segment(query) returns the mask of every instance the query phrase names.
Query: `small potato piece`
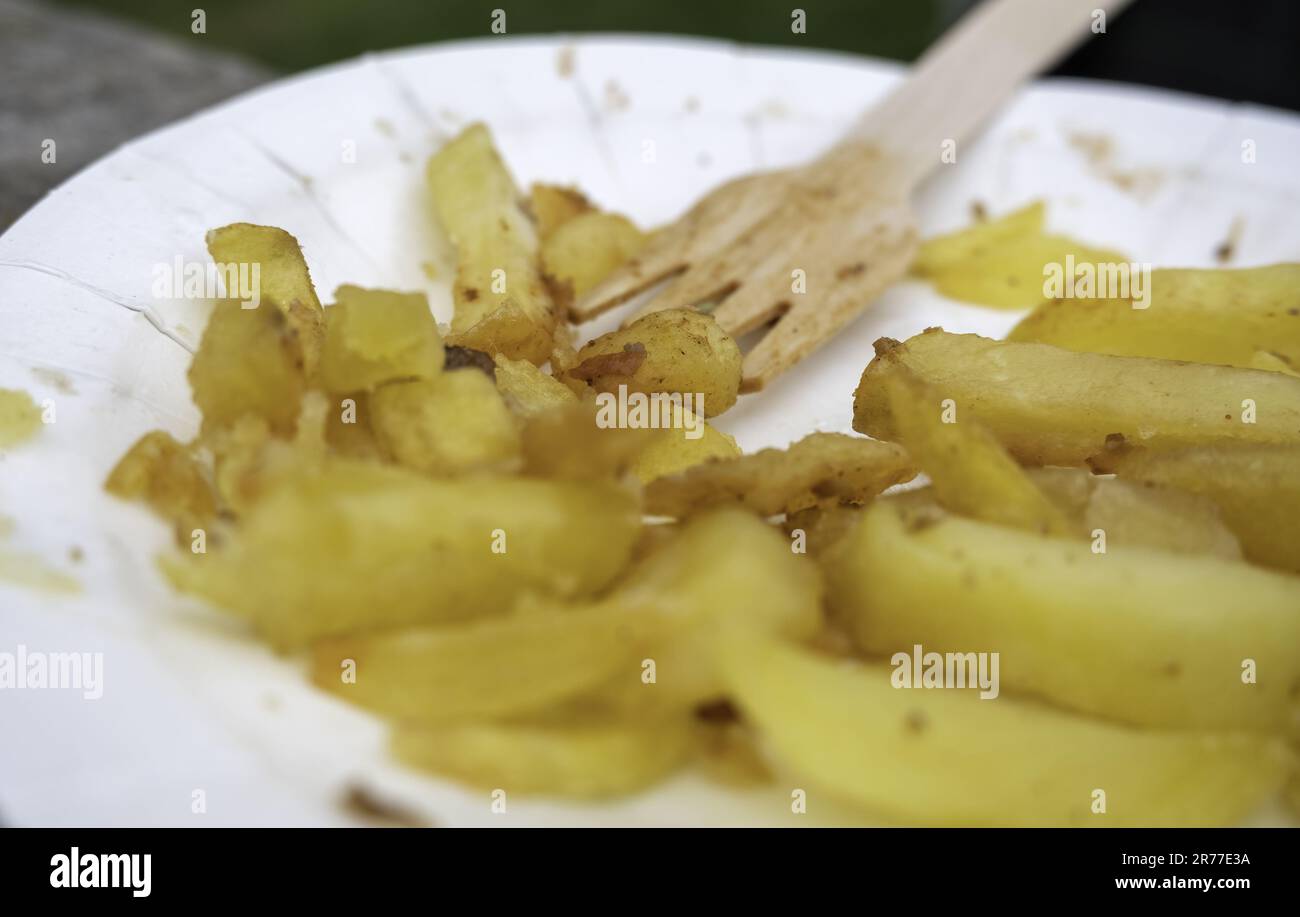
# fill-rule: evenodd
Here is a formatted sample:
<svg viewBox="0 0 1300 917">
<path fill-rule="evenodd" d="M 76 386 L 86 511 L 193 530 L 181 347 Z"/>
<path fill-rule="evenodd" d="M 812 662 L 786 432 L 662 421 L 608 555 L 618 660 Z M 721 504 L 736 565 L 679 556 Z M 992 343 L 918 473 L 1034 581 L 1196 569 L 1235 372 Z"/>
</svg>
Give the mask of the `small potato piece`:
<svg viewBox="0 0 1300 917">
<path fill-rule="evenodd" d="M 1300 700 L 1300 578 L 1210 556 L 1188 556 L 1134 545 L 1098 554 L 1088 542 L 1049 538 L 953 516 L 923 502 L 924 494 L 877 500 L 824 560 L 831 609 L 848 626 L 861 649 L 873 654 L 911 653 L 915 644 L 937 653 L 999 652 L 1001 687 L 1036 694 L 1077 710 L 1139 725 L 1280 732 L 1293 727 Z M 1256 661 L 1257 683 L 1243 682 L 1243 659 Z"/>
<path fill-rule="evenodd" d="M 1245 557 L 1253 562 L 1300 574 L 1300 446 L 1252 446 L 1228 444 L 1162 453 L 1122 448 L 1100 452 L 1089 461 L 1095 470 L 1116 473 L 1123 480 L 1144 484 L 1163 484 L 1210 497 L 1220 508 L 1226 523 L 1240 540 Z"/>
<path fill-rule="evenodd" d="M 627 561 L 641 529 L 636 496 L 617 486 L 601 482 L 577 483 L 506 478 L 433 479 L 405 469 L 339 458 L 274 484 L 249 510 L 227 544 L 206 554 L 164 558 L 164 569 L 178 587 L 247 617 L 272 644 L 287 649 L 324 637 L 366 629 L 420 625 L 506 614 L 523 591 L 577 599 L 607 586 Z"/>
<path fill-rule="evenodd" d="M 898 436 L 880 376 L 900 363 L 988 428 L 1021 464 L 1077 466 L 1118 439 L 1159 451 L 1216 442 L 1300 443 L 1300 381 L 1279 373 L 1133 357 L 1071 352 L 1044 344 L 996 341 L 969 334 L 950 334 L 931 328 L 902 344 L 885 338 L 876 342 L 877 355 L 865 370 L 855 397 L 854 429 L 888 441 Z"/>
<path fill-rule="evenodd" d="M 513 360 L 499 353 L 495 358 L 495 378 L 497 386 L 510 410 L 518 416 L 528 418 L 558 406 L 577 402 L 577 395 L 568 387 L 530 362 L 523 360 Z"/>
<path fill-rule="evenodd" d="M 1138 485 L 1121 479 L 1094 475 L 1085 469 L 1065 468 L 1039 468 L 1027 470 L 1034 483 L 1069 517 L 1073 531 L 1096 542 L 1100 533 L 1104 535 L 1107 553 L 1122 549 L 1129 545 L 1140 545 L 1189 554 L 1208 554 L 1231 560 L 1241 560 L 1242 552 L 1237 538 L 1225 523 L 1219 507 L 1207 497 L 1170 487 Z"/>
<path fill-rule="evenodd" d="M 27 393 L 19 390 L 0 389 L 0 448 L 11 446 L 21 442 L 33 436 L 42 426 L 42 411 Z"/>
<path fill-rule="evenodd" d="M 429 159 L 426 174 L 439 220 L 456 248 L 457 260 L 451 342 L 493 354 L 501 353 L 541 365 L 548 359 L 557 322 L 555 306 L 540 273 L 538 232 L 520 204 L 520 195 L 485 126 L 475 122 Z"/>
<path fill-rule="evenodd" d="M 542 607 L 523 608 L 508 617 L 453 625 L 349 635 L 318 643 L 313 649 L 313 679 L 319 687 L 384 715 L 412 722 L 433 723 L 457 719 L 494 718 L 532 714 L 612 678 L 620 670 L 637 671 L 653 621 L 648 615 L 624 613 L 604 605 L 572 609 L 544 602 Z M 341 677 L 344 660 L 354 661 L 356 678 L 345 682 Z"/>
<path fill-rule="evenodd" d="M 209 231 L 206 238 L 207 248 L 214 262 L 226 266 L 226 290 L 228 299 L 268 303 L 284 317 L 287 336 L 307 378 L 313 379 L 319 364 L 325 329 L 323 312 L 298 241 L 282 228 L 245 223 L 236 223 Z M 239 289 L 238 274 L 230 275 L 230 265 L 237 271 L 241 265 L 249 265 L 244 279 L 255 280 L 256 290 L 244 291 Z M 243 300 L 243 292 L 253 292 L 253 297 Z"/>
<path fill-rule="evenodd" d="M 444 366 L 445 352 L 426 298 L 423 293 L 402 293 L 343 285 L 336 292 L 336 304 L 327 310 L 327 331 L 321 374 L 325 389 L 335 393 L 372 390 L 384 383 L 398 380 L 435 378 Z"/>
<path fill-rule="evenodd" d="M 594 403 L 577 400 L 535 414 L 525 420 L 522 433 L 522 448 L 525 474 L 537 477 L 572 480 L 619 479 L 634 466 L 655 435 L 652 431 L 600 425 Z"/>
<path fill-rule="evenodd" d="M 912 267 L 913 274 L 931 281 L 942 295 L 961 301 L 1002 309 L 1032 308 L 1050 297 L 1045 292 L 1045 271 L 1049 265 L 1058 265 L 1063 272 L 1068 258 L 1077 266 L 1082 264 L 1128 266 L 1128 257 L 1114 251 L 1094 248 L 1064 236 L 1044 233 L 1045 207 L 1040 201 L 995 220 L 977 224 L 949 235 L 933 238 L 922 243 Z"/>
<path fill-rule="evenodd" d="M 578 350 L 576 365 L 569 369 L 569 375 L 587 382 L 597 391 L 614 394 L 624 385 L 628 393 L 674 393 L 684 395 L 686 407 L 706 417 L 716 416 L 735 404 L 740 385 L 742 356 L 737 345 L 710 316 L 687 309 L 670 309 L 648 314 L 627 327 L 598 337 Z"/>
<path fill-rule="evenodd" d="M 646 655 L 655 661 L 656 681 L 651 685 L 637 684 L 631 689 L 654 693 L 654 704 L 687 707 L 719 698 L 724 692 L 718 665 L 719 648 L 735 629 L 778 634 L 794 639 L 810 638 L 820 627 L 822 586 L 817 566 L 806 557 L 791 551 L 789 541 L 778 531 L 742 509 L 717 508 L 685 522 L 677 534 L 636 566 L 606 601 L 619 608 L 649 608 L 672 628 Z M 642 674 L 633 670 L 631 680 Z"/>
<path fill-rule="evenodd" d="M 976 519 L 1052 535 L 1067 535 L 1072 530 L 1068 520 L 990 433 L 954 399 L 949 399 L 944 392 L 927 386 L 902 364 L 882 376 L 897 439 L 930 476 L 936 500 L 950 511 Z"/>
<path fill-rule="evenodd" d="M 740 447 L 730 435 L 721 432 L 685 408 L 673 405 L 673 428 L 655 432 L 637 456 L 631 469 L 639 481 L 647 483 L 667 475 L 677 474 L 695 466 L 715 460 L 729 460 L 741 455 Z"/>
<path fill-rule="evenodd" d="M 559 305 L 565 309 L 642 249 L 647 238 L 630 220 L 618 214 L 599 211 L 590 211 L 573 217 L 555 229 L 542 245 L 541 258 L 543 271 Z"/>
<path fill-rule="evenodd" d="M 335 453 L 351 458 L 380 460 L 387 458 L 373 428 L 373 415 L 369 393 L 362 391 L 335 395 L 328 414 L 325 435 L 326 442 Z"/>
<path fill-rule="evenodd" d="M 547 240 L 559 226 L 579 215 L 594 210 L 593 204 L 576 188 L 543 183 L 533 183 L 530 188 L 530 209 L 540 237 L 543 241 Z"/>
<path fill-rule="evenodd" d="M 247 413 L 264 419 L 276 435 L 292 436 L 307 383 L 296 334 L 279 311 L 268 308 L 243 309 L 238 301 L 228 299 L 217 301 L 187 374 L 194 402 L 203 415 L 202 436 L 206 439 L 215 431 L 230 425 Z"/>
<path fill-rule="evenodd" d="M 143 500 L 160 516 L 175 524 L 179 533 L 188 539 L 190 529 L 207 526 L 216 514 L 216 502 L 212 487 L 203 468 L 188 448 L 165 431 L 158 430 L 145 434 L 125 453 L 112 470 L 105 484 L 106 491 L 122 498 Z"/>
<path fill-rule="evenodd" d="M 767 636 L 746 634 L 729 645 L 723 661 L 732 695 L 777 758 L 801 778 L 831 794 L 898 823 L 958 826 L 1204 826 L 1236 824 L 1276 793 L 1293 759 L 1278 740 L 1258 735 L 1144 731 L 1066 713 L 1029 700 L 1005 697 L 986 702 L 974 691 L 895 688 L 890 665 L 852 663 L 820 655 Z M 1106 790 L 1106 812 L 1094 815 L 1091 808 L 1096 788 Z M 1010 529 L 998 529 L 1018 538 L 1030 538 Z"/>
<path fill-rule="evenodd" d="M 1008 340 L 1040 342 L 1072 350 L 1219 364 L 1251 368 L 1278 368 L 1257 365 L 1258 353 L 1272 353 L 1283 366 L 1300 363 L 1300 264 L 1281 264 L 1241 270 L 1157 270 L 1151 273 L 1148 307 L 1134 308 L 1134 299 L 1069 299 L 1046 302 L 1019 323 L 1008 336 Z"/>
<path fill-rule="evenodd" d="M 519 428 L 489 376 L 476 369 L 466 368 L 444 372 L 434 379 L 384 384 L 370 396 L 374 429 L 380 445 L 398 464 L 433 475 L 453 475 L 471 471 L 509 471 L 519 466 L 521 449 Z"/>
<path fill-rule="evenodd" d="M 394 756 L 409 765 L 485 789 L 505 788 L 511 794 L 601 798 L 631 793 L 657 782 L 685 762 L 693 748 L 695 734 L 688 716 L 682 715 L 650 721 L 624 722 L 613 720 L 546 720 L 534 722 L 468 724 L 431 730 L 404 727 L 394 735 Z"/>
<path fill-rule="evenodd" d="M 649 514 L 679 517 L 722 503 L 738 503 L 764 516 L 795 512 L 809 507 L 840 502 L 861 502 L 892 486 L 909 480 L 917 473 L 914 465 L 900 445 L 833 433 L 814 433 L 784 449 L 765 449 L 753 454 L 705 462 L 674 475 L 655 479 L 646 489 L 646 509 Z"/>
</svg>

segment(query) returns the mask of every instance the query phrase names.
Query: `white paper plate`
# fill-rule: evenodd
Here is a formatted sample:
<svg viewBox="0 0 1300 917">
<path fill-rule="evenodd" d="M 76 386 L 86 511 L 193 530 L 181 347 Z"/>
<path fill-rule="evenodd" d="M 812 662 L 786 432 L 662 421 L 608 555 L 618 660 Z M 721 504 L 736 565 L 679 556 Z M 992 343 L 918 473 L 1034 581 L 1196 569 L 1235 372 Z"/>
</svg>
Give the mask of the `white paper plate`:
<svg viewBox="0 0 1300 917">
<path fill-rule="evenodd" d="M 361 820 L 338 803 L 345 787 L 356 783 L 436 824 L 805 824 L 846 818 L 815 794 L 804 817 L 789 814 L 789 786 L 739 795 L 687 774 L 644 796 L 600 807 L 510 799 L 506 815 L 491 815 L 489 798 L 405 771 L 388 761 L 379 722 L 311 689 L 296 663 L 275 658 L 226 620 L 169 593 L 151 560 L 170 545 L 165 525 L 102 494 L 104 474 L 140 433 L 160 426 L 185 439 L 197 431 L 184 374 L 206 316 L 204 305 L 152 297 L 153 266 L 177 258 L 204 262 L 206 229 L 239 220 L 284 226 L 300 239 L 323 300 L 342 282 L 427 291 L 441 319 L 449 318 L 449 290 L 428 278 L 421 262 L 447 258 L 429 223 L 422 185 L 423 158 L 469 119 L 488 121 L 517 179 L 571 182 L 646 225 L 670 219 L 699 194 L 729 176 L 798 161 L 830 143 L 851 117 L 899 79 L 897 66 L 845 56 L 638 37 L 495 39 L 376 55 L 280 82 L 128 144 L 60 187 L 0 238 L 0 387 L 18 387 L 55 406 L 57 419 L 34 440 L 0 454 L 0 512 L 13 522 L 0 556 L 35 556 L 81 581 L 81 595 L 61 598 L 0 582 L 0 651 L 102 652 L 104 697 L 88 702 L 76 691 L 0 690 L 0 818 L 12 824 L 88 825 L 356 824 Z M 988 131 L 925 189 L 918 202 L 923 231 L 944 231 L 966 224 L 974 199 L 996 212 L 1046 197 L 1051 226 L 1159 265 L 1209 266 L 1235 220 L 1240 222 L 1237 265 L 1300 259 L 1300 120 L 1268 110 L 1100 84 L 1052 81 L 1021 94 Z M 811 430 L 849 430 L 852 392 L 877 336 L 907 337 L 929 325 L 1003 335 L 1016 316 L 949 303 L 922 286 L 904 282 L 817 356 L 721 419 L 746 449 L 785 444 Z M 202 791 L 207 812 L 194 814 L 195 791 Z M 566 77 L 561 62 L 571 53 L 576 69 Z M 1256 161 L 1242 162 L 1248 140 Z"/>
</svg>

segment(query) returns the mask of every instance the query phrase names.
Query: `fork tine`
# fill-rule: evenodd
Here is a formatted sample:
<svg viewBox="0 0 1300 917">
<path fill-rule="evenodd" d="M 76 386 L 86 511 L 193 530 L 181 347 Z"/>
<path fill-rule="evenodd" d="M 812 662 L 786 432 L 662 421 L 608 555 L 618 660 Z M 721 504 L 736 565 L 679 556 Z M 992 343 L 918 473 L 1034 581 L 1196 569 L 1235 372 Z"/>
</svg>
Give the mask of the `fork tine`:
<svg viewBox="0 0 1300 917">
<path fill-rule="evenodd" d="M 712 312 L 714 318 L 726 333 L 735 338 L 759 327 L 788 310 L 794 297 L 791 291 L 788 274 L 784 269 L 775 267 L 767 273 L 748 280 Z"/>
<path fill-rule="evenodd" d="M 744 298 L 753 285 L 768 286 L 771 275 L 780 273 L 789 253 L 798 242 L 790 233 L 788 220 L 782 218 L 782 212 L 778 211 L 757 222 L 721 248 L 691 266 L 667 288 L 656 296 L 633 316 L 629 322 L 651 312 L 671 308 L 696 307 L 702 303 L 724 297 L 712 314 L 722 323 L 726 305 L 737 297 Z M 724 324 L 724 330 L 735 334 Z"/>
<path fill-rule="evenodd" d="M 790 298 L 794 303 L 743 359 L 741 392 L 756 392 L 823 344 L 857 316 L 905 272 L 914 255 L 917 243 L 915 233 L 909 230 L 883 237 L 878 244 L 871 246 L 871 263 L 853 276 L 840 278 L 821 296 L 807 294 Z"/>
<path fill-rule="evenodd" d="M 789 179 L 784 173 L 759 173 L 732 180 L 704 197 L 676 222 L 660 230 L 640 255 L 592 290 L 569 311 L 575 321 L 585 321 L 695 263 L 700 263 L 725 250 L 768 213 L 771 200 L 778 195 L 778 188 Z"/>
</svg>

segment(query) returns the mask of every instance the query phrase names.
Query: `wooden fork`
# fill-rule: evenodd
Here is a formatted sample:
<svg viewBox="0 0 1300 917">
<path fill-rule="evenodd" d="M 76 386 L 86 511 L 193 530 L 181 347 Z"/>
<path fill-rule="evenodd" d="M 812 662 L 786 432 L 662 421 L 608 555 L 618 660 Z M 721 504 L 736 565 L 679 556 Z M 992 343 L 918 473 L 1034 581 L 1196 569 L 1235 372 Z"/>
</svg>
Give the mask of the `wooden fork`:
<svg viewBox="0 0 1300 917">
<path fill-rule="evenodd" d="M 737 178 L 709 193 L 673 224 L 660 231 L 641 254 L 584 296 L 570 311 L 574 321 L 586 321 L 667 278 L 679 275 L 632 317 L 669 307 L 708 310 L 733 338 L 770 323 L 771 327 L 745 357 L 741 391 L 756 392 L 830 338 L 906 271 L 918 245 L 908 198 L 939 164 L 960 158 L 962 145 L 1020 83 L 1058 58 L 1129 0 L 986 0 L 922 56 L 906 81 L 870 111 L 827 153 L 800 167 Z"/>
</svg>

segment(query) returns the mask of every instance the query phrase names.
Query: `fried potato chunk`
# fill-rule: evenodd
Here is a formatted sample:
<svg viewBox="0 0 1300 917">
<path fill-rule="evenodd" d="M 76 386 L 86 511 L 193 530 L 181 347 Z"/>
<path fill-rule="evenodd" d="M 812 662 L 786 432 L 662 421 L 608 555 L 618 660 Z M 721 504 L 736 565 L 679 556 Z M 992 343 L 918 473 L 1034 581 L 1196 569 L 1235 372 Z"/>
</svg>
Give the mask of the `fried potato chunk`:
<svg viewBox="0 0 1300 917">
<path fill-rule="evenodd" d="M 506 614 L 523 591 L 566 597 L 585 597 L 608 585 L 629 558 L 641 526 L 636 496 L 613 483 L 544 481 L 493 477 L 438 480 L 405 469 L 337 458 L 286 480 L 277 480 L 250 508 L 227 544 L 206 554 L 165 558 L 165 569 L 176 585 L 248 618 L 269 641 L 282 649 L 361 629 L 425 624 Z"/>
<path fill-rule="evenodd" d="M 742 359 L 738 346 L 710 316 L 687 309 L 670 309 L 648 314 L 626 327 L 601 336 L 583 346 L 568 374 L 589 383 L 597 392 L 618 393 L 624 386 L 627 393 L 669 393 L 683 395 L 685 407 L 706 417 L 716 416 L 734 405 L 739 391 Z"/>
<path fill-rule="evenodd" d="M 1131 545 L 1143 545 L 1188 554 L 1208 554 L 1231 560 L 1241 560 L 1242 552 L 1238 539 L 1225 522 L 1221 510 L 1213 500 L 1192 492 L 1155 484 L 1138 484 L 1108 476 L 1093 475 L 1087 469 L 1050 467 L 1026 469 L 1032 480 L 1068 517 L 1074 533 L 1098 542 L 1103 536 L 1108 550 Z"/>
<path fill-rule="evenodd" d="M 880 499 L 865 511 L 857 528 L 834 546 L 824 561 L 831 610 L 848 627 L 859 647 L 872 654 L 910 653 L 917 644 L 934 653 L 997 651 L 1002 689 L 1025 691 L 1086 713 L 1144 726 L 1281 732 L 1294 727 L 1300 694 L 1300 578 L 1210 556 L 1181 554 L 1130 544 L 1098 551 L 1089 542 L 1049 538 L 949 515 L 919 493 Z"/>
<path fill-rule="evenodd" d="M 682 715 L 641 721 L 586 719 L 553 719 L 529 722 L 466 724 L 434 730 L 406 727 L 394 734 L 393 754 L 403 762 L 473 786 L 527 795 L 555 795 L 580 798 L 601 798 L 634 792 L 664 778 L 688 759 L 696 738 L 690 719 Z"/>
<path fill-rule="evenodd" d="M 1218 506 L 1228 527 L 1239 537 L 1246 558 L 1257 563 L 1300 574 L 1300 447 L 1221 444 L 1162 453 L 1122 447 L 1097 453 L 1089 462 L 1095 470 L 1116 473 L 1121 479 L 1144 485 L 1168 485 L 1211 498 Z"/>
<path fill-rule="evenodd" d="M 639 452 L 632 466 L 633 473 L 643 484 L 715 460 L 726 460 L 741 456 L 741 449 L 732 436 L 718 430 L 686 408 L 673 405 L 671 427 L 653 433 L 644 449 Z"/>
<path fill-rule="evenodd" d="M 954 512 L 977 519 L 1053 535 L 1067 535 L 1071 528 L 1068 520 L 976 417 L 959 414 L 957 402 L 941 397 L 901 363 L 883 376 L 893 425 L 899 441 L 931 479 L 934 494 L 939 503 Z"/>
<path fill-rule="evenodd" d="M 439 220 L 457 250 L 457 270 L 453 293 L 455 309 L 449 341 L 494 355 L 500 353 L 540 365 L 549 358 L 557 322 L 556 309 L 540 272 L 538 232 L 520 203 L 520 195 L 484 124 L 475 122 L 431 157 L 425 170 Z"/>
<path fill-rule="evenodd" d="M 545 602 L 532 602 L 507 617 L 449 625 L 346 635 L 321 642 L 313 647 L 313 681 L 327 690 L 385 715 L 410 722 L 436 723 L 477 718 L 495 718 L 535 714 L 573 695 L 609 680 L 619 671 L 638 671 L 655 618 L 602 604 L 572 609 Z"/>
<path fill-rule="evenodd" d="M 543 241 L 547 240 L 558 227 L 577 216 L 595 209 L 589 200 L 576 188 L 544 183 L 533 183 L 530 188 L 529 207 L 540 237 Z"/>
<path fill-rule="evenodd" d="M 523 360 L 513 360 L 500 354 L 495 357 L 495 378 L 497 386 L 511 411 L 520 417 L 527 418 L 562 405 L 577 403 L 577 395 L 568 387 L 530 362 Z"/>
<path fill-rule="evenodd" d="M 952 299 L 1000 309 L 1021 309 L 1035 306 L 1049 298 L 1045 291 L 1045 273 L 1053 264 L 1063 268 L 1067 263 L 1112 266 L 1127 270 L 1128 259 L 1118 252 L 1091 247 L 1065 236 L 1044 232 L 1045 206 L 1040 200 L 998 219 L 974 225 L 955 233 L 926 240 L 921 245 L 911 270 L 914 275 L 931 281 L 941 294 Z"/>
<path fill-rule="evenodd" d="M 1043 303 L 1008 334 L 1008 340 L 1040 342 L 1072 350 L 1218 364 L 1262 369 L 1270 354 L 1285 367 L 1300 364 L 1300 264 L 1281 264 L 1240 270 L 1154 270 L 1150 276 L 1149 302 L 1141 309 L 1133 297 L 1118 299 L 1066 299 Z"/>
<path fill-rule="evenodd" d="M 174 524 L 179 538 L 188 539 L 191 530 L 208 526 L 216 514 L 216 498 L 205 470 L 189 448 L 164 431 L 158 430 L 143 435 L 119 460 L 106 479 L 105 488 L 108 492 L 125 499 L 143 500 L 160 516 Z"/>
<path fill-rule="evenodd" d="M 400 465 L 435 475 L 452 475 L 472 471 L 511 471 L 520 465 L 521 445 L 519 428 L 492 380 L 478 369 L 464 368 L 442 373 L 435 379 L 390 383 L 382 386 L 370 396 L 375 431 L 382 448 Z"/>
<path fill-rule="evenodd" d="M 861 502 L 892 486 L 912 479 L 917 470 L 906 452 L 898 445 L 834 433 L 814 433 L 784 449 L 765 449 L 752 454 L 706 462 L 680 473 L 654 480 L 646 489 L 646 509 L 650 514 L 679 517 L 720 504 L 739 504 L 765 516 L 795 512 L 809 507 L 844 502 Z"/>
<path fill-rule="evenodd" d="M 630 220 L 618 214 L 594 210 L 576 215 L 554 229 L 542 244 L 541 257 L 543 272 L 559 306 L 566 309 L 602 280 L 641 250 L 648 238 Z"/>
<path fill-rule="evenodd" d="M 1300 380 L 1271 372 L 1143 358 L 1072 352 L 1043 344 L 996 341 L 974 335 L 931 329 L 901 344 L 886 338 L 876 342 L 877 355 L 865 370 L 855 396 L 854 429 L 888 441 L 898 436 L 881 377 L 896 365 L 904 365 L 946 399 L 988 428 L 1019 462 L 1031 465 L 1080 465 L 1111 443 L 1121 440 L 1159 451 L 1215 442 L 1300 443 Z"/>
<path fill-rule="evenodd" d="M 205 239 L 210 256 L 219 265 L 233 266 L 248 265 L 250 270 L 257 268 L 255 297 L 276 309 L 284 317 L 287 336 L 307 378 L 313 378 L 319 362 L 325 331 L 323 312 L 298 241 L 282 228 L 245 223 L 237 223 L 211 230 Z M 238 299 L 236 287 L 226 280 L 227 299 Z"/>
<path fill-rule="evenodd" d="M 748 634 L 734 640 L 724 658 L 729 686 L 746 718 L 758 726 L 777 759 L 799 779 L 870 812 L 904 824 L 1016 826 L 1226 826 L 1243 819 L 1278 790 L 1293 759 L 1280 743 L 1265 736 L 1136 730 L 1055 710 L 1030 700 L 1004 697 L 988 702 L 969 690 L 911 690 L 895 687 L 892 667 L 828 658 L 770 637 Z M 1093 814 L 1094 793 L 1100 787 L 1106 794 L 1106 812 Z M 998 528 L 1013 538 L 1032 538 L 1010 529 Z"/>
<path fill-rule="evenodd" d="M 402 293 L 343 285 L 336 292 L 336 303 L 326 311 L 327 329 L 321 373 L 322 382 L 327 390 L 336 393 L 373 390 L 383 383 L 411 379 L 429 380 L 436 377 L 444 365 L 445 351 L 426 298 L 423 293 Z"/>
<path fill-rule="evenodd" d="M 30 438 L 42 427 L 42 411 L 27 393 L 20 390 L 0 389 L 0 448 L 11 446 Z"/>
<path fill-rule="evenodd" d="M 264 419 L 277 435 L 292 436 L 307 381 L 298 349 L 298 338 L 280 311 L 269 308 L 244 309 L 237 300 L 218 300 L 188 371 L 192 397 L 202 414 L 202 435 L 206 438 L 219 429 L 229 426 L 245 414 L 253 414 Z"/>
</svg>

